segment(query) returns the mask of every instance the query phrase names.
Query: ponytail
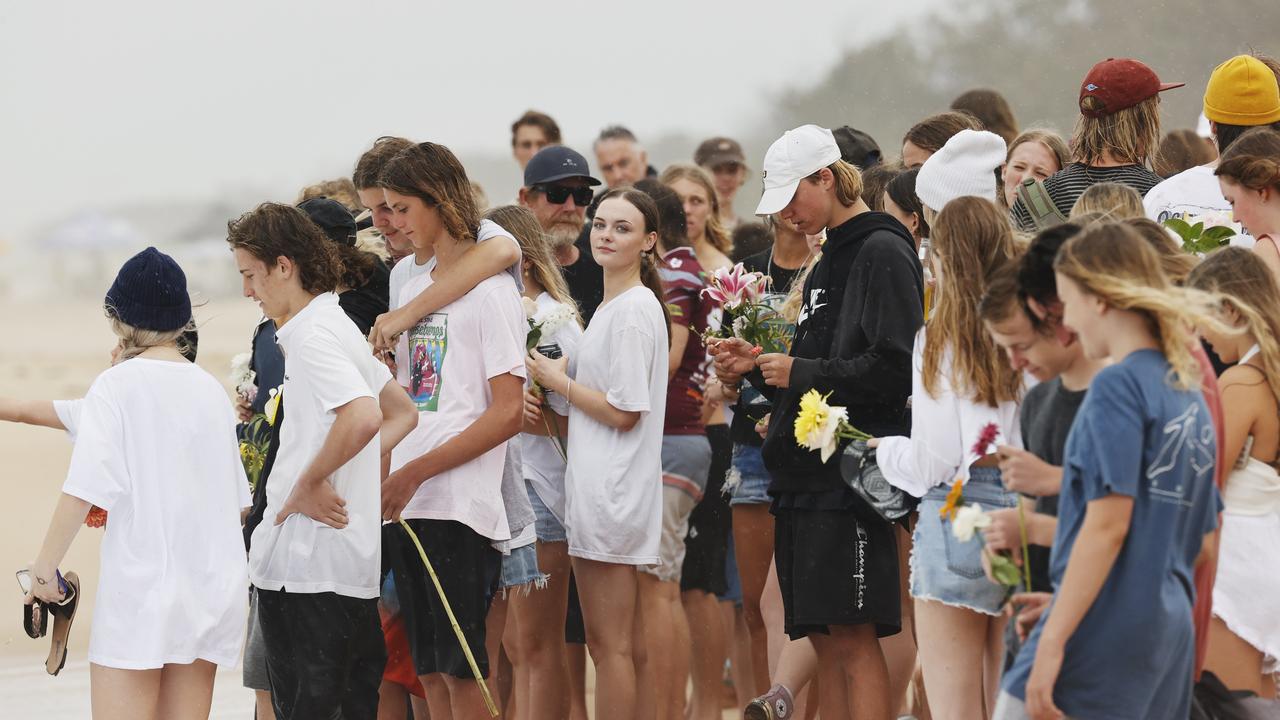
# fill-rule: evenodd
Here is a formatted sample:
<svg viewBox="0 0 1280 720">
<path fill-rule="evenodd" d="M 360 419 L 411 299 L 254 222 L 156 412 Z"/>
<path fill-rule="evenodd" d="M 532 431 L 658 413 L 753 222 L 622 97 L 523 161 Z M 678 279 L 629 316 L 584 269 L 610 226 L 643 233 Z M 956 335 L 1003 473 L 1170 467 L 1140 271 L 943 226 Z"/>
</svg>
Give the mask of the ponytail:
<svg viewBox="0 0 1280 720">
<path fill-rule="evenodd" d="M 162 332 L 134 327 L 125 323 L 109 311 L 112 331 L 119 339 L 119 352 L 116 358 L 116 364 L 120 363 L 138 356 L 151 348 L 172 345 L 185 355 L 188 353 L 187 343 L 183 336 L 194 327 L 192 323 L 176 330 Z"/>
</svg>

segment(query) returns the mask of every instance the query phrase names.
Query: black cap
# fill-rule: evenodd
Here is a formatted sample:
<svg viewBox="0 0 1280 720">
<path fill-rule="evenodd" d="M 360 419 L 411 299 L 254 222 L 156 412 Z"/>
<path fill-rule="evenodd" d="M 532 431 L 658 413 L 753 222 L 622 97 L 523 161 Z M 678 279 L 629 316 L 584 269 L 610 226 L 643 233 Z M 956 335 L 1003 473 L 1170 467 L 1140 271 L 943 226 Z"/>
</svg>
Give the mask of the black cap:
<svg viewBox="0 0 1280 720">
<path fill-rule="evenodd" d="M 327 198 L 312 198 L 301 203 L 297 206 L 315 223 L 321 228 L 330 239 L 337 243 L 349 246 L 355 246 L 357 228 L 355 219 L 345 206 L 338 202 Z"/>
<path fill-rule="evenodd" d="M 879 164 L 882 159 L 881 151 L 877 143 L 869 134 L 846 125 L 832 130 L 843 160 L 860 168 L 865 169 Z"/>
<path fill-rule="evenodd" d="M 524 187 L 531 187 L 538 184 L 548 183 L 570 178 L 584 178 L 589 186 L 601 185 L 600 181 L 590 175 L 589 167 L 586 159 L 581 154 L 563 145 L 546 146 L 531 158 L 525 169 L 524 176 Z"/>
<path fill-rule="evenodd" d="M 132 327 L 160 332 L 167 332 L 181 329 L 192 320 L 192 310 L 184 271 L 172 258 L 152 246 L 129 259 L 123 266 L 105 296 L 104 305 L 109 314 Z"/>
</svg>

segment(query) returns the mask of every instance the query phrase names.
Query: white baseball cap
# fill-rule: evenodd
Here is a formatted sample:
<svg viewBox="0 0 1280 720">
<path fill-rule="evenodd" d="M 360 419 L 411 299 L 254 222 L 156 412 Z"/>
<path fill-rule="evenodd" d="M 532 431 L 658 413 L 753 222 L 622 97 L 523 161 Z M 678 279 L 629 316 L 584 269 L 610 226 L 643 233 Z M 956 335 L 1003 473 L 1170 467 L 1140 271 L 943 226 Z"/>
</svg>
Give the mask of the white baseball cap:
<svg viewBox="0 0 1280 720">
<path fill-rule="evenodd" d="M 756 210 L 756 215 L 771 215 L 784 209 L 791 201 L 801 181 L 824 167 L 828 167 L 842 158 L 839 147 L 831 130 L 809 124 L 788 131 L 770 146 L 763 161 L 764 191 Z"/>
</svg>

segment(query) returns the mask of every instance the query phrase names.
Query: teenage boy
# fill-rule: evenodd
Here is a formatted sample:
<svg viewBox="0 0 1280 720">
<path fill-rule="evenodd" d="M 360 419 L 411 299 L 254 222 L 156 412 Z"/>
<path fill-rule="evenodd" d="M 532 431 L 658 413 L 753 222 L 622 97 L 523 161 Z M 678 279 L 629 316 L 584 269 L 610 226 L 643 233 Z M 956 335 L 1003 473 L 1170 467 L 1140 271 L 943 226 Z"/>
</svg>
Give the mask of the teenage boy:
<svg viewBox="0 0 1280 720">
<path fill-rule="evenodd" d="M 1055 291 L 1052 263 L 1058 249 L 1081 229 L 1073 224 L 1064 224 L 1039 233 L 1027 254 L 1003 267 L 992 279 L 978 309 L 994 341 L 1005 350 L 1011 366 L 1032 376 L 1039 382 L 1023 399 L 1020 421 L 1025 450 L 1008 446 L 998 448 L 1005 484 L 1013 490 L 1035 498 L 1034 503 L 1024 499 L 1029 544 L 1036 546 L 1027 560 L 1031 566 L 1031 587 L 1024 590 L 1051 592 L 1048 576 L 1048 552 L 1056 530 L 1057 496 L 1059 492 L 1067 435 L 1091 380 L 1104 364 L 1086 357 L 1075 336 L 1033 299 L 1024 285 L 1041 297 Z M 985 533 L 988 549 L 1021 552 L 1017 509 L 992 511 L 993 524 Z"/>
<path fill-rule="evenodd" d="M 379 685 L 386 656 L 377 608 L 380 567 L 380 489 L 382 458 L 417 425 L 417 414 L 410 400 L 370 352 L 361 334 L 337 303 L 339 269 L 324 233 L 297 208 L 268 202 L 228 224 L 228 237 L 247 295 L 278 323 L 277 340 L 285 356 L 284 403 L 289 422 L 283 426 L 263 522 L 254 530 L 249 558 L 250 578 L 255 587 L 276 716 L 284 719 L 333 716 L 339 708 L 343 718 L 376 718 Z"/>
<path fill-rule="evenodd" d="M 1220 156 L 1243 133 L 1253 127 L 1269 126 L 1280 131 L 1280 83 L 1274 73 L 1261 60 L 1249 55 L 1240 55 L 1227 60 L 1213 71 L 1205 91 L 1203 109 Z M 1195 224 L 1194 217 L 1212 214 L 1229 215 L 1232 209 L 1225 199 L 1214 171 L 1219 161 L 1215 160 L 1207 164 L 1191 168 L 1164 180 L 1147 193 L 1143 202 L 1147 216 L 1161 223 L 1170 218 L 1186 219 Z M 1252 246 L 1254 240 L 1245 232 L 1232 243 Z"/>
<path fill-rule="evenodd" d="M 413 145 L 412 141 L 398 137 L 385 136 L 377 139 L 371 148 L 362 154 L 355 167 L 352 179 L 361 203 L 370 211 L 374 228 L 380 232 L 394 267 L 403 258 L 413 253 L 412 246 L 391 223 L 392 213 L 386 202 L 378 180 L 384 166 L 398 153 Z M 391 283 L 391 297 L 394 302 L 396 295 L 396 277 L 393 271 Z M 401 286 L 405 280 L 400 279 Z"/>
<path fill-rule="evenodd" d="M 513 156 L 523 171 L 531 160 L 543 147 L 561 144 L 561 131 L 554 119 L 547 114 L 534 110 L 528 110 L 511 125 L 511 143 Z"/>
<path fill-rule="evenodd" d="M 1065 218 L 1080 195 L 1091 185 L 1106 182 L 1124 184 L 1144 195 L 1162 180 L 1146 165 L 1158 147 L 1160 137 L 1159 93 L 1182 86 L 1184 83 L 1162 83 L 1153 70 L 1137 60 L 1126 58 L 1110 58 L 1094 65 L 1081 83 L 1078 99 L 1080 114 L 1070 143 L 1074 162 L 1044 181 L 1044 187 L 1057 211 Z M 1038 225 L 1054 224 L 1049 216 L 1035 216 L 1020 199 L 1010 211 L 1018 227 L 1026 231 L 1034 231 Z"/>
</svg>

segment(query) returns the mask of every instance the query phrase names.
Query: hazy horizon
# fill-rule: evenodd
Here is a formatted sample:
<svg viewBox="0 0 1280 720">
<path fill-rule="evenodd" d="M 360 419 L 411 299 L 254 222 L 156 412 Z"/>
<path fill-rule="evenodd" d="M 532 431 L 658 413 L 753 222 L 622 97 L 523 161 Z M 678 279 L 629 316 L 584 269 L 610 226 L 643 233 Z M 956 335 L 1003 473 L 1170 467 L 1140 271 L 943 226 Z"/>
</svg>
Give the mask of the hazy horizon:
<svg viewBox="0 0 1280 720">
<path fill-rule="evenodd" d="M 433 8 L 396 0 L 361 3 L 312 2 L 301 8 L 236 0 L 196 8 L 151 0 L 127 0 L 107 5 L 13 4 L 1 10 L 0 91 L 11 103 L 0 145 L 10 179 L 0 226 L 0 240 L 20 247 L 33 235 L 81 211 L 251 195 L 290 201 L 302 185 L 349 173 L 356 158 L 377 136 L 388 134 L 437 140 L 494 171 L 494 160 L 509 155 L 509 123 L 527 108 L 538 108 L 556 117 L 568 143 L 584 150 L 601 126 L 623 122 L 643 138 L 747 134 L 769 120 L 769 106 L 789 87 L 807 87 L 821 80 L 844 52 L 942 4 L 937 0 L 912 0 L 877 9 L 875 16 L 861 17 L 857 7 L 799 0 L 785 7 L 761 0 L 695 3 L 660 1 L 607 12 L 585 2 L 558 3 L 550 13 L 527 2 Z M 509 187 L 488 187 L 493 203 L 503 202 L 518 183 L 518 168 L 510 160 Z"/>
</svg>

